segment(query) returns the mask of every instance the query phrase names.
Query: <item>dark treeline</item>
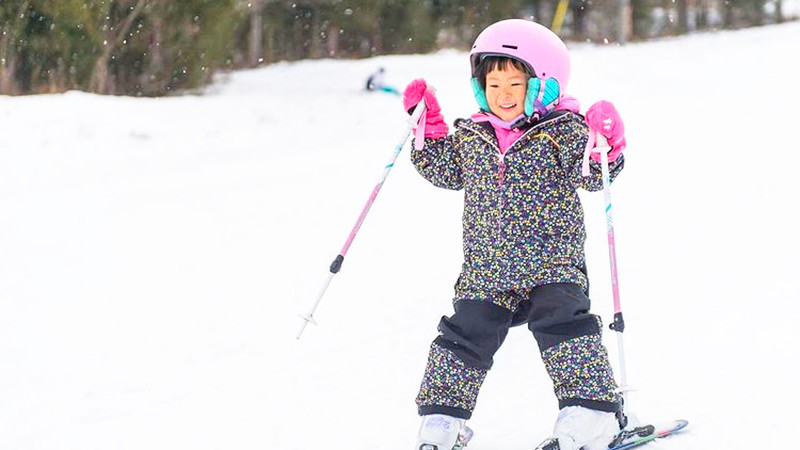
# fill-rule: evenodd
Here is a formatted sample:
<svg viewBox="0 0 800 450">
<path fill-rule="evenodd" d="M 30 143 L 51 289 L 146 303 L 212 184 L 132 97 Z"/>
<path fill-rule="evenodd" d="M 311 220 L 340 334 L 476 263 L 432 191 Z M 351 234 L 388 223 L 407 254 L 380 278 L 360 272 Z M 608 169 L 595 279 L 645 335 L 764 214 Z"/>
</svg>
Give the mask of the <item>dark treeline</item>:
<svg viewBox="0 0 800 450">
<path fill-rule="evenodd" d="M 466 48 L 483 27 L 503 17 L 525 17 L 553 27 L 564 39 L 599 42 L 641 39 L 708 29 L 744 27 L 782 21 L 781 0 L 492 0 L 480 2 L 461 0 L 307 0 L 293 1 L 245 0 L 0 0 L 0 94 L 24 94 L 81 90 L 107 94 L 158 96 L 205 85 L 215 72 L 282 61 L 315 58 L 359 58 L 391 53 L 422 53 L 445 47 Z"/>
</svg>

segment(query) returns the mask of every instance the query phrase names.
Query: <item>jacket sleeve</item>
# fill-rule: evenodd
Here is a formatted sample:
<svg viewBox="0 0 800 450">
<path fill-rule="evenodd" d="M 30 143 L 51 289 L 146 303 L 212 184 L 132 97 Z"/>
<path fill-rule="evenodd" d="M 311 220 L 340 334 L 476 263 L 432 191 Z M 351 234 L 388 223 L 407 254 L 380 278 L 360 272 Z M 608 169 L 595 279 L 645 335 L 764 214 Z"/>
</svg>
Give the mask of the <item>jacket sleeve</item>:
<svg viewBox="0 0 800 450">
<path fill-rule="evenodd" d="M 589 130 L 581 115 L 573 114 L 572 120 L 562 122 L 557 124 L 554 131 L 554 137 L 559 147 L 559 157 L 561 165 L 571 183 L 576 187 L 591 191 L 597 191 L 602 189 L 602 174 L 601 165 L 590 158 L 590 173 L 587 177 L 582 175 L 582 169 L 584 153 L 588 138 Z M 624 167 L 624 155 L 620 155 L 614 162 L 609 163 L 610 181 L 614 180 Z"/>
<path fill-rule="evenodd" d="M 459 139 L 456 133 L 438 139 L 426 138 L 424 148 L 417 151 L 412 144 L 411 160 L 417 170 L 421 175 L 435 186 L 453 190 L 459 190 L 463 188 L 461 157 L 458 143 Z"/>
</svg>

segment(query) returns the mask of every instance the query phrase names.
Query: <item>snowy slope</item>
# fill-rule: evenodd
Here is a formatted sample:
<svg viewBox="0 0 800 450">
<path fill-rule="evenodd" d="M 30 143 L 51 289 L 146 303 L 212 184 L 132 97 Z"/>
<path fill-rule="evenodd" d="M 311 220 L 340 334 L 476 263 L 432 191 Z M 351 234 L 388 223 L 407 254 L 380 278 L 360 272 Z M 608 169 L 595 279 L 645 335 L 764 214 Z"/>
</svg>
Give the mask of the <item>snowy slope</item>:
<svg viewBox="0 0 800 450">
<path fill-rule="evenodd" d="M 473 113 L 466 55 L 452 51 L 429 55 L 397 56 L 358 61 L 310 61 L 230 74 L 201 96 L 138 100 L 85 94 L 0 98 L 0 390 L 0 450 L 339 449 L 412 448 L 418 422 L 413 401 L 439 316 L 450 313 L 451 290 L 460 266 L 460 193 L 433 188 L 415 173 L 404 150 L 318 310 L 318 322 L 297 342 L 298 316 L 309 307 L 404 128 L 406 117 L 396 96 L 360 91 L 366 76 L 381 64 L 398 87 L 419 76 L 435 85 L 447 120 Z M 686 435 L 651 446 L 664 449 L 750 448 L 765 439 L 776 447 L 794 441 L 786 432 L 795 426 L 798 301 L 796 291 L 798 242 L 795 185 L 798 162 L 797 113 L 800 101 L 796 55 L 800 23 L 751 30 L 705 34 L 624 46 L 572 45 L 573 75 L 570 90 L 587 106 L 602 97 L 614 101 L 627 123 L 629 148 L 626 170 L 613 187 L 622 304 L 628 325 L 625 336 L 632 409 L 644 420 L 686 418 L 692 422 Z M 484 386 L 472 423 L 477 432 L 471 450 L 530 449 L 549 433 L 557 408 L 532 336 L 520 328 L 511 333 Z M 594 307 L 608 322 L 612 316 L 602 194 L 583 195 L 590 237 L 588 248 Z M 606 344 L 616 359 L 616 339 L 609 331 Z"/>
</svg>

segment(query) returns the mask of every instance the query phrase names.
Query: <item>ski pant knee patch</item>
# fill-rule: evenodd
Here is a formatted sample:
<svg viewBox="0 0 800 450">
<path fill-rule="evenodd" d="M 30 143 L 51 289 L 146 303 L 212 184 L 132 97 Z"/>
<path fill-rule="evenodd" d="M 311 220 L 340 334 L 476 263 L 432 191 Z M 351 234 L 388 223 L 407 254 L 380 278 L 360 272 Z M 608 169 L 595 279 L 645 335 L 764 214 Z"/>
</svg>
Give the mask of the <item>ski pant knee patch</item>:
<svg viewBox="0 0 800 450">
<path fill-rule="evenodd" d="M 442 411 L 449 410 L 448 414 L 468 419 L 474 409 L 479 390 L 487 374 L 487 370 L 467 366 L 452 350 L 441 347 L 435 341 L 431 347 L 425 372 L 416 402 L 421 414 L 429 413 L 433 411 L 447 413 Z M 458 415 L 453 413 L 461 411 Z"/>
<path fill-rule="evenodd" d="M 552 379 L 556 396 L 560 404 L 584 401 L 594 402 L 605 407 L 609 407 L 620 402 L 607 352 L 601 341 L 601 335 L 597 333 L 571 339 L 549 348 L 542 353 L 542 358 L 548 373 Z M 592 409 L 603 409 L 597 406 Z"/>
</svg>

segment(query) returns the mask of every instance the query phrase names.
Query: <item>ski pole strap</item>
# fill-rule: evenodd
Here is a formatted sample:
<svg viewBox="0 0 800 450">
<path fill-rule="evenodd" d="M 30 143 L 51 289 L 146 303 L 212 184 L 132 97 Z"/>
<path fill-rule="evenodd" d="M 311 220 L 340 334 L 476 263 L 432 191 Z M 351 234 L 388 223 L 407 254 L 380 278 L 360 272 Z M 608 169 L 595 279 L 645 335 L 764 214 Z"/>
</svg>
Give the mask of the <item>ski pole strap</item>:
<svg viewBox="0 0 800 450">
<path fill-rule="evenodd" d="M 590 129 L 589 135 L 586 146 L 584 150 L 584 154 L 582 160 L 582 168 L 581 172 L 583 177 L 589 176 L 590 172 L 589 160 L 591 151 L 594 145 L 594 134 Z"/>
<path fill-rule="evenodd" d="M 424 148 L 425 130 L 425 125 L 427 117 L 427 111 L 423 111 L 418 120 L 416 124 L 414 147 L 415 150 L 420 150 Z"/>
<path fill-rule="evenodd" d="M 581 172 L 584 177 L 590 175 L 590 164 L 589 162 L 591 154 L 596 151 L 597 153 L 604 154 L 611 150 L 611 147 L 604 136 L 597 131 L 590 128 L 589 130 L 588 137 L 582 160 L 582 168 Z"/>
<path fill-rule="evenodd" d="M 596 140 L 596 132 L 590 128 L 588 136 L 587 141 L 582 160 L 582 176 L 586 177 L 590 175 L 590 168 L 589 161 L 591 153 L 595 146 Z"/>
</svg>

